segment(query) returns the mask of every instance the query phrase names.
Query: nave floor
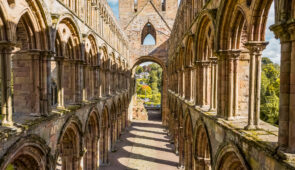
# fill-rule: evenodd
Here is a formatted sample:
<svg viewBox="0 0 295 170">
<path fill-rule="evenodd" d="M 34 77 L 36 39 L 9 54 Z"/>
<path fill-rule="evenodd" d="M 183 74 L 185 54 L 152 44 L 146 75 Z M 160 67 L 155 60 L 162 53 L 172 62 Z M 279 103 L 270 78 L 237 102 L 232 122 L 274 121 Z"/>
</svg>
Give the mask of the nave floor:
<svg viewBox="0 0 295 170">
<path fill-rule="evenodd" d="M 109 154 L 110 162 L 109 166 L 102 167 L 99 169 L 106 170 L 164 170 L 176 170 L 178 165 L 178 156 L 173 153 L 172 150 L 173 145 L 169 143 L 169 139 L 165 132 L 162 126 L 160 121 L 150 120 L 148 121 L 133 121 L 132 126 L 128 128 L 117 143 L 116 146 L 117 151 Z"/>
</svg>

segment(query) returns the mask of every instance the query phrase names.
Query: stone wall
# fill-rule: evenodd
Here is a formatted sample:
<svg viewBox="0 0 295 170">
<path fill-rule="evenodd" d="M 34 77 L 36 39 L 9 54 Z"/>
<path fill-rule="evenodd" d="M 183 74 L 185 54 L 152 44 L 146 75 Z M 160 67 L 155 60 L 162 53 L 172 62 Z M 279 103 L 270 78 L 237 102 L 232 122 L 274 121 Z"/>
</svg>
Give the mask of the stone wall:
<svg viewBox="0 0 295 170">
<path fill-rule="evenodd" d="M 179 154 L 179 164 L 187 169 L 294 169 L 294 148 L 293 121 L 291 108 L 293 108 L 294 100 L 290 99 L 292 95 L 292 81 L 294 76 L 289 70 L 295 66 L 289 63 L 293 55 L 289 42 L 293 42 L 294 33 L 286 23 L 293 23 L 293 15 L 287 15 L 295 10 L 289 1 L 274 1 L 276 24 L 270 27 L 281 41 L 281 81 L 279 128 L 260 120 L 260 95 L 261 73 L 261 60 L 262 52 L 268 44 L 265 40 L 266 24 L 268 13 L 273 1 L 269 0 L 236 1 L 226 0 L 214 0 L 202 1 L 182 0 L 178 11 L 168 44 L 169 104 L 169 131 L 173 138 L 176 145 L 176 150 Z"/>
<path fill-rule="evenodd" d="M 62 169 L 91 169 L 109 163 L 108 152 L 112 150 L 122 131 L 129 125 L 130 109 L 130 93 L 129 49 L 127 37 L 117 22 L 106 0 L 98 1 L 80 1 L 48 0 L 44 1 L 4 0 L 0 2 L 0 42 L 1 74 L 1 103 L 0 150 L 0 169 L 5 169 L 12 166 L 16 169 L 39 169 L 43 170 Z"/>
</svg>

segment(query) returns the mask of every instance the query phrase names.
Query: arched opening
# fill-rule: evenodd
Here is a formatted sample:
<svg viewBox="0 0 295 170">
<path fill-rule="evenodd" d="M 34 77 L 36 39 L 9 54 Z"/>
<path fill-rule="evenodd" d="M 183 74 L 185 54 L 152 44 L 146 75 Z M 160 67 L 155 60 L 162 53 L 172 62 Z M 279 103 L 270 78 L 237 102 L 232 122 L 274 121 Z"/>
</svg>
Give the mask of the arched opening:
<svg viewBox="0 0 295 170">
<path fill-rule="evenodd" d="M 80 46 L 80 40 L 77 29 L 73 21 L 69 18 L 65 18 L 60 21 L 57 27 L 55 43 L 55 50 L 56 54 L 53 59 L 55 60 L 50 63 L 52 64 L 51 71 L 53 79 L 56 81 L 58 98 L 57 101 L 57 106 L 62 108 L 66 105 L 74 104 L 82 100 L 81 96 L 80 87 L 79 81 L 76 81 L 81 79 L 80 72 L 80 68 L 77 61 L 81 59 Z"/>
<path fill-rule="evenodd" d="M 109 85 L 110 85 L 109 81 L 110 77 L 110 60 L 107 49 L 105 46 L 102 46 L 101 49 L 101 56 L 102 54 L 100 61 L 100 76 L 101 80 L 100 87 L 100 96 L 105 96 L 110 94 L 110 90 Z"/>
<path fill-rule="evenodd" d="M 66 128 L 61 137 L 60 142 L 60 149 L 59 147 L 60 152 L 59 159 L 58 157 L 57 163 L 57 167 L 59 167 L 63 170 L 72 169 L 78 169 L 80 168 L 80 164 L 81 156 L 80 157 L 81 149 L 81 139 L 79 129 L 76 124 L 76 123 L 71 122 Z"/>
<path fill-rule="evenodd" d="M 34 113 L 36 114 L 40 112 L 40 105 L 39 101 L 40 95 L 38 88 L 38 84 L 39 78 L 39 73 L 36 69 L 40 63 L 36 62 L 33 55 L 30 50 L 34 49 L 38 49 L 36 43 L 37 39 L 36 30 L 33 25 L 33 22 L 28 12 L 26 12 L 20 19 L 16 27 L 16 40 L 19 44 L 19 48 L 17 49 L 18 53 L 13 56 L 11 65 L 12 69 L 11 76 L 13 77 L 12 84 L 13 112 L 16 113 Z M 25 100 L 29 98 L 31 100 Z"/>
<path fill-rule="evenodd" d="M 196 94 L 197 94 L 196 98 L 197 104 L 204 108 L 213 110 L 216 109 L 216 103 L 215 101 L 217 97 L 217 89 L 213 89 L 217 87 L 217 79 L 216 75 L 217 71 L 216 69 L 217 59 L 215 55 L 214 57 L 213 51 L 214 33 L 214 29 L 213 24 L 210 18 L 205 14 L 201 19 L 197 35 L 197 52 L 196 50 L 197 56 L 197 62 L 196 64 L 199 69 L 197 76 L 196 74 L 197 82 L 196 80 L 197 89 Z"/>
<path fill-rule="evenodd" d="M 277 126 L 279 125 L 279 114 L 280 92 L 280 84 L 285 82 L 281 82 L 280 75 L 281 75 L 280 70 L 281 65 L 280 61 L 281 55 L 281 46 L 280 41 L 276 39 L 274 33 L 268 28 L 275 23 L 275 16 L 274 1 L 269 10 L 267 18 L 265 37 L 265 40 L 269 42 L 266 48 L 262 54 L 262 62 L 261 85 L 261 98 L 260 117 L 262 120 Z"/>
<path fill-rule="evenodd" d="M 178 111 L 179 118 L 178 129 L 179 132 L 177 133 L 179 134 L 178 137 L 178 142 L 179 158 L 179 165 L 180 167 L 184 167 L 185 165 L 185 150 L 184 146 L 185 148 L 184 141 L 185 143 L 184 136 L 184 125 L 183 114 L 183 110 L 181 106 L 179 106 Z"/>
<path fill-rule="evenodd" d="M 87 169 L 97 169 L 99 166 L 98 161 L 100 158 L 99 149 L 101 149 L 97 146 L 99 146 L 100 132 L 99 127 L 100 129 L 99 123 L 99 119 L 96 112 L 94 111 L 93 110 L 90 114 L 90 118 L 89 116 L 88 121 L 85 131 L 86 131 L 85 138 L 86 153 L 84 157 L 84 167 Z"/>
<path fill-rule="evenodd" d="M 166 11 L 166 0 L 162 0 L 161 3 L 162 11 Z"/>
<path fill-rule="evenodd" d="M 195 133 L 195 155 L 195 169 L 201 169 L 208 170 L 212 169 L 211 164 L 211 156 L 209 139 L 205 128 L 203 123 L 201 122 L 197 127 Z"/>
<path fill-rule="evenodd" d="M 233 144 L 229 144 L 221 149 L 218 155 L 216 162 L 216 169 L 219 170 L 237 169 L 242 170 L 248 170 L 248 168 L 242 156 L 243 155 L 240 155 L 239 151 Z"/>
<path fill-rule="evenodd" d="M 117 132 L 118 134 L 117 127 L 117 112 L 116 112 L 117 110 L 114 104 L 113 104 L 111 108 L 111 112 L 110 116 L 111 114 L 110 134 L 111 134 L 110 137 L 110 145 L 111 151 L 115 151 L 115 144 L 117 140 Z"/>
<path fill-rule="evenodd" d="M 133 112 L 133 119 L 138 120 L 161 120 L 162 93 L 163 77 L 163 71 L 162 67 L 158 64 L 154 62 L 144 62 L 134 67 L 135 88 L 136 96 L 136 102 L 135 106 L 137 111 Z"/>
<path fill-rule="evenodd" d="M 193 155 L 192 151 L 193 135 L 192 136 L 193 132 L 192 122 L 191 118 L 190 113 L 188 110 L 186 114 L 187 114 L 185 122 L 185 127 L 184 131 L 185 131 L 184 136 L 184 140 L 185 142 L 184 147 L 185 157 L 184 156 L 185 163 L 185 168 L 188 170 L 192 170 L 193 168 Z"/>
<path fill-rule="evenodd" d="M 221 161 L 222 161 L 220 165 L 218 166 L 218 170 L 224 170 L 233 169 L 246 170 L 241 163 L 239 159 L 234 152 L 230 152 L 228 153 L 227 153 Z"/>
<path fill-rule="evenodd" d="M 14 155 L 11 159 L 4 169 L 9 170 L 34 170 L 46 170 L 46 166 L 47 167 L 49 162 L 47 162 L 46 154 L 42 149 L 37 146 L 37 144 L 25 144 L 27 145 L 21 148 L 22 149 L 17 150 L 17 153 L 13 153 Z"/>
<path fill-rule="evenodd" d="M 109 117 L 107 108 L 106 107 L 103 109 L 102 116 L 100 124 L 100 148 L 100 164 L 106 164 L 110 161 L 108 160 L 109 142 Z"/>
<path fill-rule="evenodd" d="M 157 40 L 156 37 L 156 31 L 153 25 L 149 22 L 147 23 L 146 23 L 142 30 L 141 37 L 141 44 L 144 45 L 156 45 Z"/>
<path fill-rule="evenodd" d="M 83 84 L 82 82 L 83 88 L 82 86 L 83 90 L 82 93 L 83 101 L 91 100 L 93 99 L 97 99 L 98 93 L 98 80 L 97 80 L 99 69 L 98 57 L 98 53 L 96 43 L 94 37 L 91 35 L 89 35 L 86 40 L 85 45 L 85 61 L 83 65 Z"/>
</svg>

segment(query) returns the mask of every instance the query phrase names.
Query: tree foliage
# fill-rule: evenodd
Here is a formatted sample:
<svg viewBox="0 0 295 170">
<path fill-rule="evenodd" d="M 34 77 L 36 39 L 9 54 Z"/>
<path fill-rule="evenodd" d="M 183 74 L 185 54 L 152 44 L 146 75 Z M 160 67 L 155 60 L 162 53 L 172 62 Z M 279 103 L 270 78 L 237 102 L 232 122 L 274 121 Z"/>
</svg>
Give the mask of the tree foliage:
<svg viewBox="0 0 295 170">
<path fill-rule="evenodd" d="M 280 74 L 280 67 L 278 64 L 274 64 L 269 58 L 263 57 L 262 59 L 262 63 L 261 84 L 261 105 L 260 109 L 261 115 L 261 119 L 274 125 L 278 125 L 279 108 L 279 104 Z"/>
<path fill-rule="evenodd" d="M 137 85 L 136 86 L 137 96 L 142 99 L 147 98 L 149 99 L 149 102 L 146 102 L 146 104 L 150 104 L 157 105 L 161 103 L 161 93 L 160 93 L 162 89 L 162 69 L 159 64 L 154 63 L 147 66 L 147 69 L 148 67 L 150 71 L 149 73 L 149 77 L 146 79 L 137 79 L 136 82 Z M 143 83 L 147 85 L 150 89 L 149 94 L 147 95 L 144 94 L 146 93 L 143 93 L 142 85 Z M 143 72 L 145 71 L 143 68 Z M 137 69 L 136 72 L 137 74 Z"/>
<path fill-rule="evenodd" d="M 143 72 L 144 70 L 142 66 L 137 66 L 135 72 L 137 74 L 139 74 Z"/>
</svg>

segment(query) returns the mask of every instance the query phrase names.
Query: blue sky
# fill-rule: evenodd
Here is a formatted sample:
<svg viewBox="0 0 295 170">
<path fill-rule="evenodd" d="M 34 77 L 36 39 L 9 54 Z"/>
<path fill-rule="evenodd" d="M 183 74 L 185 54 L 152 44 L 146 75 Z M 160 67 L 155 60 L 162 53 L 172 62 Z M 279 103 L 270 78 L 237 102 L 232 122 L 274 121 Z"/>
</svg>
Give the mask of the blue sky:
<svg viewBox="0 0 295 170">
<path fill-rule="evenodd" d="M 271 9 L 270 8 L 267 24 L 266 36 L 265 38 L 269 43 L 269 44 L 265 50 L 263 52 L 263 56 L 266 57 L 270 58 L 272 61 L 279 64 L 280 62 L 280 44 L 279 40 L 275 39 L 275 37 L 272 31 L 269 30 L 269 26 L 273 24 L 274 24 L 274 4 L 272 4 Z M 117 18 L 119 18 L 118 4 L 118 0 L 107 0 L 114 13 Z M 146 43 L 146 45 L 153 44 L 154 39 L 150 36 L 145 39 Z M 179 1 L 180 3 L 180 0 Z"/>
</svg>

